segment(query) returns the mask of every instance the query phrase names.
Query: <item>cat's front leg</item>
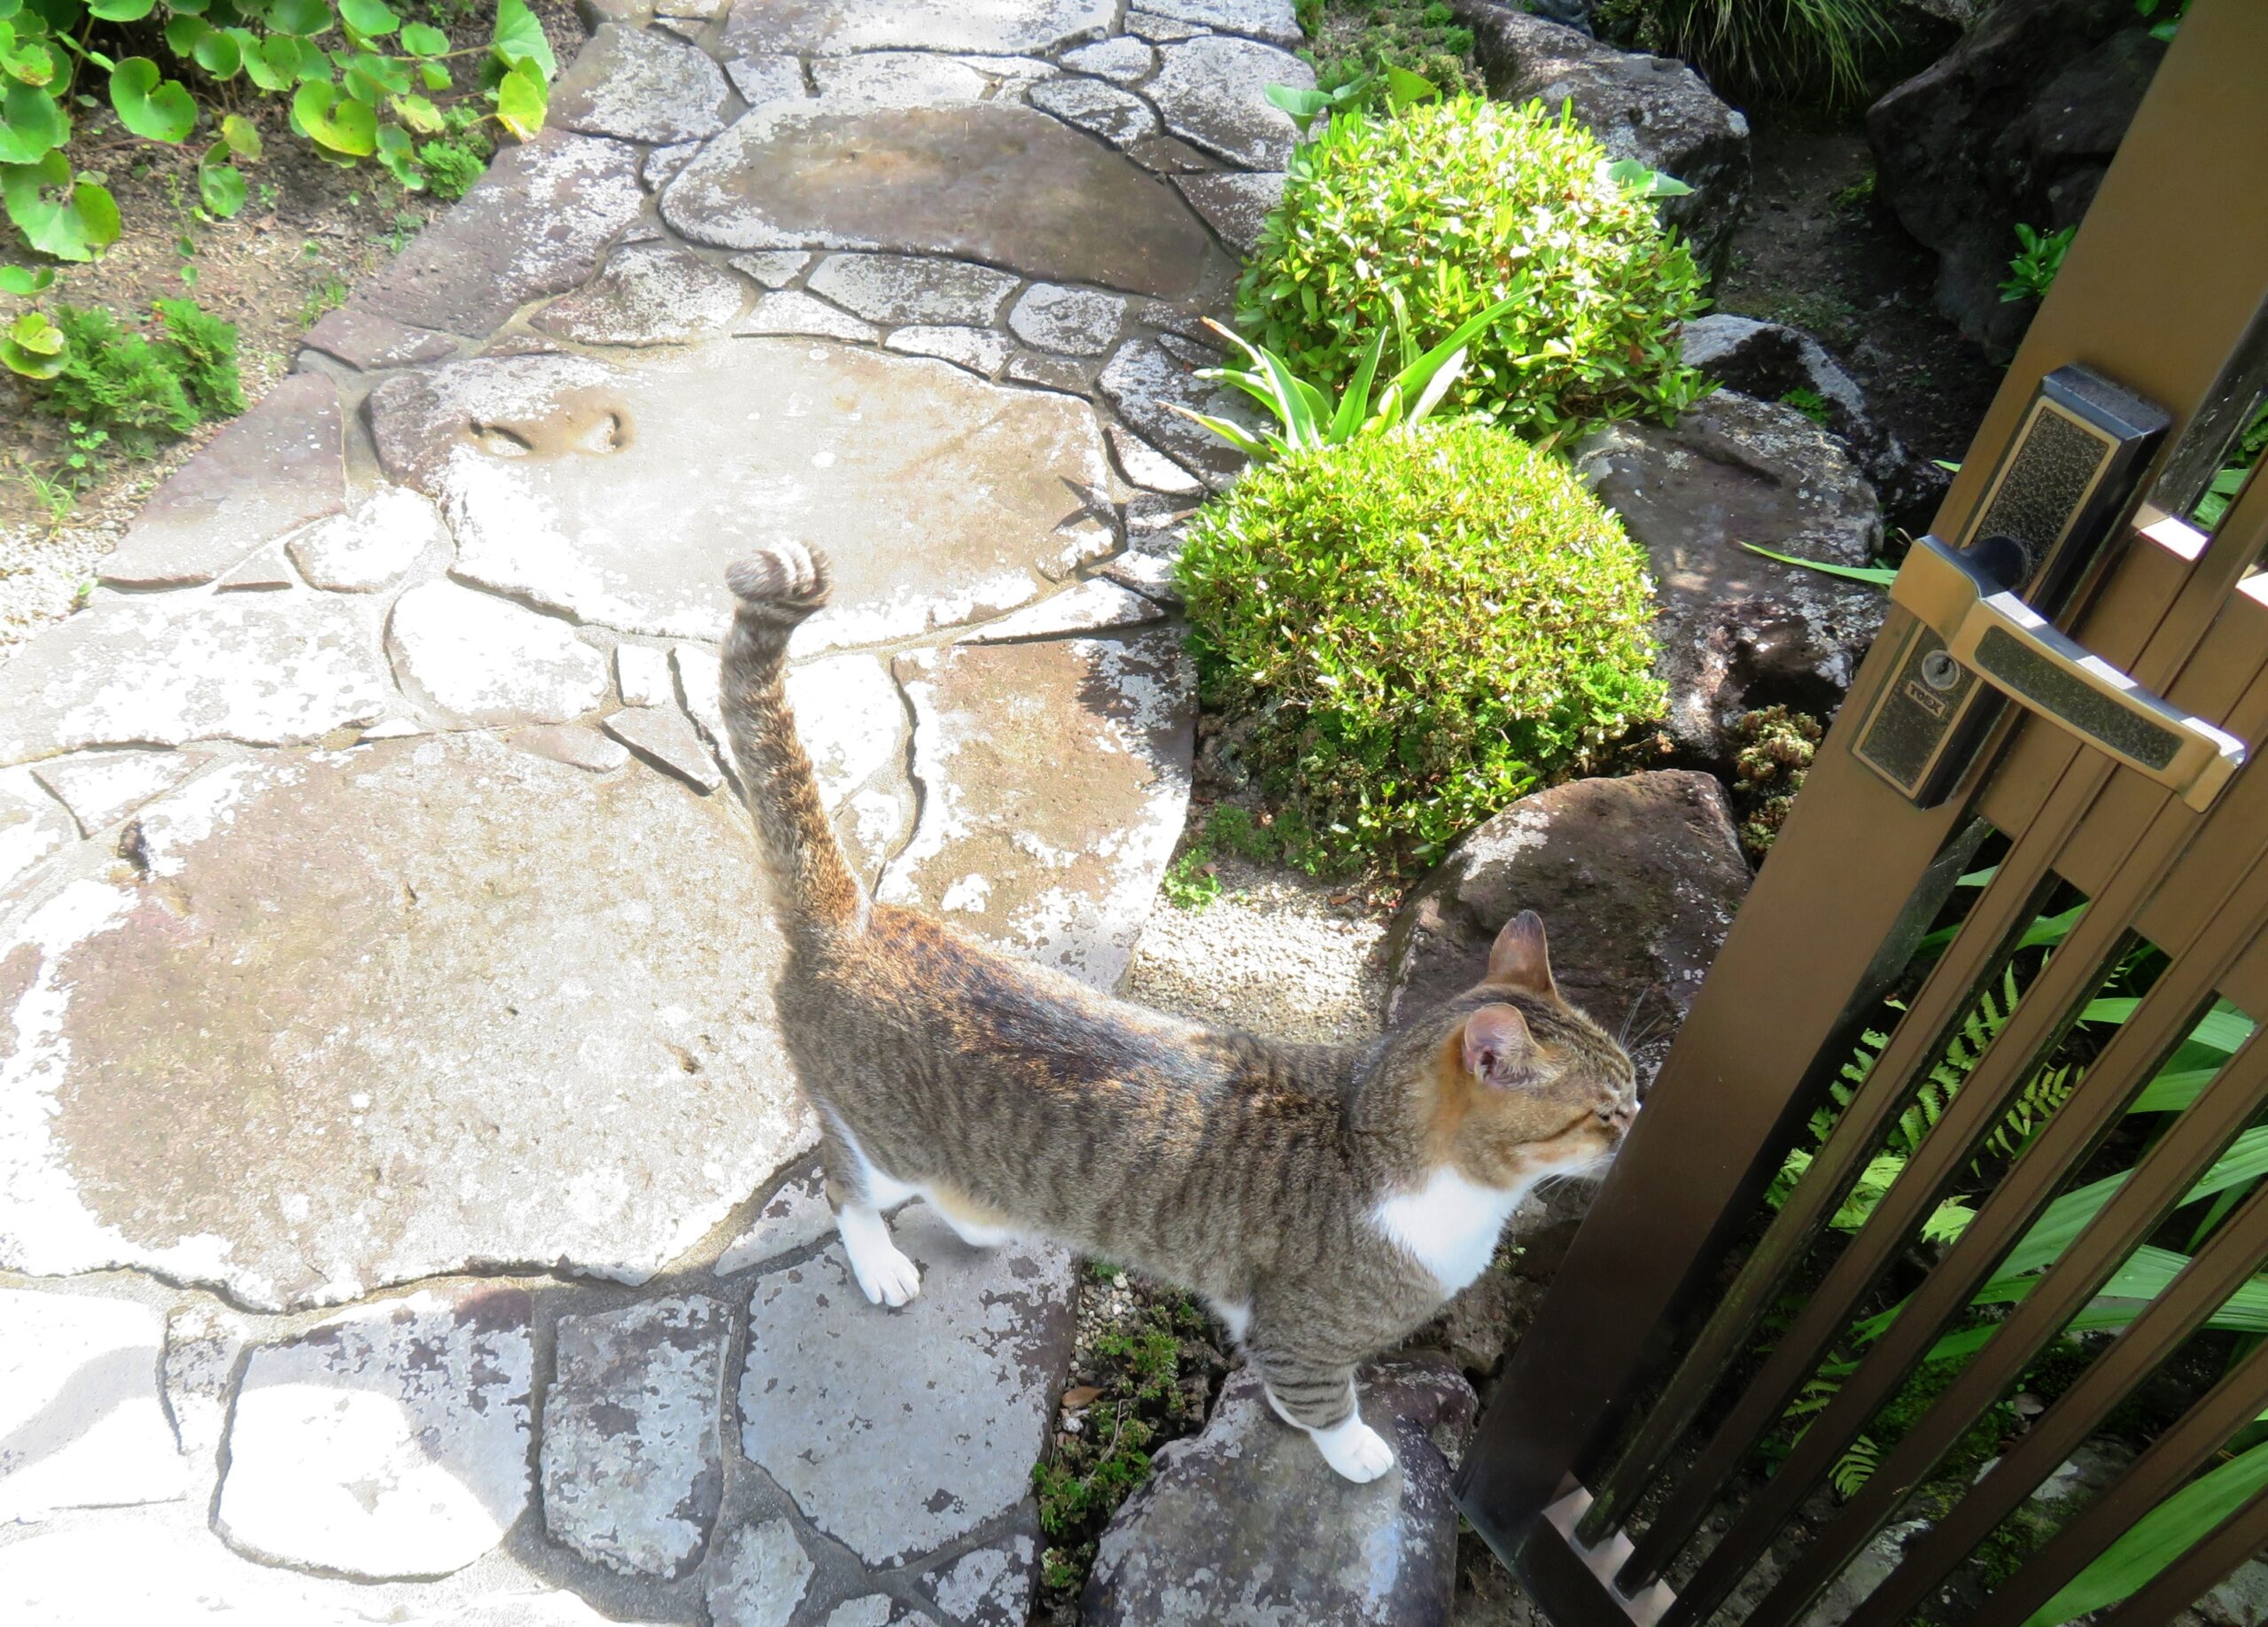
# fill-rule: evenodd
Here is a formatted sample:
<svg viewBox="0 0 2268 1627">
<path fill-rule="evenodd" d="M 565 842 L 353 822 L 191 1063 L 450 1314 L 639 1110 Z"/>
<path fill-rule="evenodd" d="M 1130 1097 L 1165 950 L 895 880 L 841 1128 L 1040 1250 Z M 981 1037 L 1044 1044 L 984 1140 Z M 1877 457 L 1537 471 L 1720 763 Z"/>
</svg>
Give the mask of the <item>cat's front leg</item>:
<svg viewBox="0 0 2268 1627">
<path fill-rule="evenodd" d="M 1284 1356 L 1255 1353 L 1267 1399 L 1279 1417 L 1310 1436 L 1327 1463 L 1341 1477 L 1359 1484 L 1374 1480 L 1392 1467 L 1395 1460 L 1392 1447 L 1361 1419 L 1351 1365 L 1322 1366 Z"/>
<path fill-rule="evenodd" d="M 853 1273 L 869 1302 L 894 1308 L 905 1304 L 919 1293 L 920 1278 L 916 1265 L 896 1246 L 880 1211 L 864 1204 L 844 1204 L 836 1211 L 836 1224 Z"/>
</svg>

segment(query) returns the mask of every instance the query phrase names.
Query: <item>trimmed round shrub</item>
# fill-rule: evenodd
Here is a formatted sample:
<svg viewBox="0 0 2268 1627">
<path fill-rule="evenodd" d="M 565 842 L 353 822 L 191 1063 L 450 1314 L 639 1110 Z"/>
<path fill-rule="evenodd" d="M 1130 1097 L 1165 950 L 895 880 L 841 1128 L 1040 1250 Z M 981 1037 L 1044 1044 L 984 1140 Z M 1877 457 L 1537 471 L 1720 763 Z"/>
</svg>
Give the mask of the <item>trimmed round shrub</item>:
<svg viewBox="0 0 2268 1627">
<path fill-rule="evenodd" d="M 1191 522 L 1179 569 L 1205 699 L 1227 713 L 1247 763 L 1329 858 L 1428 859 L 1464 830 L 1536 786 L 1565 777 L 1634 725 L 1658 714 L 1663 691 L 1652 675 L 1651 593 L 1643 552 L 1562 461 L 1487 424 L 1467 421 L 1435 429 L 1369 436 L 1252 467 Z"/>
<path fill-rule="evenodd" d="M 1410 108 L 1395 118 L 1335 118 L 1296 153 L 1280 206 L 1270 215 L 1239 285 L 1239 322 L 1251 337 L 1288 358 L 1297 374 L 1331 390 L 1351 375 L 1377 326 L 1391 323 L 1389 290 L 1400 291 L 1413 338 L 1428 346 L 1516 290 L 1526 296 L 1474 342 L 1449 402 L 1534 438 L 1643 412 L 1670 418 L 1706 387 L 1679 359 L 1681 324 L 1702 307 L 1701 278 L 1686 248 L 1659 224 L 1652 203 L 1606 174 L 1607 155 L 1586 129 L 1532 103 L 1518 106 L 1463 97 Z"/>
</svg>

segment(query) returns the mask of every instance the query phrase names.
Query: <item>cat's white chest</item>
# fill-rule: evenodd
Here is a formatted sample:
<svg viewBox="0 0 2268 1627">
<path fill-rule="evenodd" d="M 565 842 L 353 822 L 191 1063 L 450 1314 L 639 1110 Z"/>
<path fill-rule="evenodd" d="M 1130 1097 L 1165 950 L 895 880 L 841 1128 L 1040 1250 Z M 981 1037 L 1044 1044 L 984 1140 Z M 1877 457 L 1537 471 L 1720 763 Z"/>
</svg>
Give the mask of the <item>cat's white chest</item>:
<svg viewBox="0 0 2268 1627">
<path fill-rule="evenodd" d="M 1490 1264 L 1504 1225 L 1526 1192 L 1526 1183 L 1506 1189 L 1480 1186 L 1450 1169 L 1437 1172 L 1421 1189 L 1383 1197 L 1373 1206 L 1370 1220 L 1381 1234 L 1412 1255 L 1437 1279 L 1445 1293 L 1454 1294 L 1475 1280 Z"/>
</svg>

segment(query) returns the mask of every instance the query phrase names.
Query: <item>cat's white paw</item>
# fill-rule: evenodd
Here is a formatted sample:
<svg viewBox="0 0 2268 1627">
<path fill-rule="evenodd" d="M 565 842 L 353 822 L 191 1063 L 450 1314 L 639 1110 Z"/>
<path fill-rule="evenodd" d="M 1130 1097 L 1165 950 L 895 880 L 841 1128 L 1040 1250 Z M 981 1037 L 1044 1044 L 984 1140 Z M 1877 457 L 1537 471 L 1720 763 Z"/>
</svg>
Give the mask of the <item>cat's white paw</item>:
<svg viewBox="0 0 2268 1627">
<path fill-rule="evenodd" d="M 856 1279 L 870 1303 L 894 1308 L 904 1305 L 918 1295 L 920 1284 L 918 1266 L 894 1245 L 885 1244 L 882 1249 L 866 1258 L 852 1257 L 851 1263 Z"/>
<path fill-rule="evenodd" d="M 920 1273 L 914 1263 L 896 1247 L 880 1214 L 870 1208 L 847 1207 L 837 1213 L 837 1226 L 853 1275 L 870 1303 L 896 1308 L 908 1303 L 920 1292 Z"/>
<path fill-rule="evenodd" d="M 1343 1478 L 1356 1483 L 1365 1483 L 1384 1475 L 1396 1461 L 1391 1446 L 1374 1430 L 1362 1421 L 1358 1413 L 1331 1429 L 1311 1431 L 1313 1438 L 1330 1467 Z"/>
</svg>

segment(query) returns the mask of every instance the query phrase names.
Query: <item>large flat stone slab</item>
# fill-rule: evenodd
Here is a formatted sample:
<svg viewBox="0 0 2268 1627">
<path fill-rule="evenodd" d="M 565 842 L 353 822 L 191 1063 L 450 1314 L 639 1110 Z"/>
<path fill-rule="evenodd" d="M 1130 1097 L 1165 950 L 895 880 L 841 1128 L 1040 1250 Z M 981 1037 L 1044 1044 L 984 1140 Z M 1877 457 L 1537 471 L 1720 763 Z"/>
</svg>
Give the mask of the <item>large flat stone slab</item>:
<svg viewBox="0 0 2268 1627">
<path fill-rule="evenodd" d="M 1041 591 L 1037 572 L 1091 527 L 1079 495 L 1107 486 L 1107 462 L 1093 410 L 1083 401 L 988 385 L 944 362 L 797 339 L 726 341 L 617 364 L 580 357 L 521 357 L 459 362 L 388 381 L 371 398 L 372 429 L 388 471 L 439 499 L 459 541 L 455 575 L 500 592 L 626 633 L 718 640 L 730 621 L 723 570 L 739 554 L 783 538 L 824 546 L 835 567 L 835 603 L 798 633 L 798 651 L 900 637 L 1014 609 Z"/>
<path fill-rule="evenodd" d="M 125 587 L 176 586 L 212 581 L 276 537 L 346 507 L 342 414 L 333 380 L 321 374 L 299 374 L 281 379 L 246 415 L 227 426 L 200 452 L 158 488 L 138 514 L 120 545 L 97 568 L 103 580 Z"/>
<path fill-rule="evenodd" d="M 644 1281 L 812 1144 L 812 1130 L 767 1016 L 780 949 L 742 814 L 649 770 L 598 775 L 471 735 L 388 741 L 348 751 L 226 763 L 141 812 L 129 829 L 136 865 L 58 885 L 0 938 L 0 1266 L 46 1274 L 128 1265 L 222 1288 L 255 1308 L 338 1303 L 385 1285 L 483 1265 L 555 1265 L 625 1282 Z"/>
<path fill-rule="evenodd" d="M 977 1251 L 961 1243 L 926 1206 L 914 1205 L 892 1222 L 897 1242 L 922 1268 L 921 1293 L 905 1308 L 887 1312 L 866 1302 L 837 1245 L 809 1261 L 759 1277 L 751 1294 L 747 1365 L 740 1391 L 743 1452 L 775 1479 L 814 1523 L 874 1565 L 893 1564 L 968 1535 L 1021 1501 L 1044 1438 L 1052 1397 L 1070 1356 L 1073 1285 L 1069 1256 L 1054 1247 Z"/>
<path fill-rule="evenodd" d="M 492 332 L 524 303 L 580 285 L 595 270 L 608 245 L 637 218 L 645 198 L 638 179 L 640 150 L 623 142 L 549 128 L 528 143 L 507 148 L 462 201 L 423 233 L 355 298 L 357 306 L 416 326 L 478 338 Z"/>
<path fill-rule="evenodd" d="M 1334 1475 L 1305 1435 L 1282 1423 L 1268 1406 L 1256 1370 L 1247 1366 L 1230 1374 L 1203 1431 L 1160 1450 L 1152 1478 L 1128 1499 L 1103 1534 L 1082 1601 L 1082 1620 L 1091 1627 L 1258 1627 L 1328 1622 L 1335 1627 L 1409 1627 L 1447 1622 L 1454 1583 L 1458 1514 L 1450 1493 L 1451 1462 L 1472 1421 L 1475 1397 L 1456 1372 L 1440 1358 L 1364 1369 L 1358 1385 L 1364 1420 L 1394 1447 L 1397 1466 L 1370 1483 L 1354 1486 Z"/>
<path fill-rule="evenodd" d="M 710 1575 L 706 1600 L 712 1627 L 786 1627 L 804 1598 L 815 1569 L 787 1520 L 773 1520 L 739 1530 L 722 1546 L 719 1561 Z"/>
<path fill-rule="evenodd" d="M 736 54 L 778 52 L 836 54 L 892 49 L 1008 54 L 1047 51 L 1108 29 L 1116 8 L 1107 0 L 768 0 L 764 4 L 737 4 L 726 27 L 725 43 Z"/>
<path fill-rule="evenodd" d="M 374 610 L 361 603 L 305 590 L 218 596 L 182 594 L 107 600 L 43 634 L 0 670 L 0 764 L 98 744 L 175 744 L 226 738 L 260 745 L 315 741 L 339 727 L 375 720 L 386 709 L 392 689 L 377 645 Z"/>
<path fill-rule="evenodd" d="M 1266 89 L 1273 84 L 1310 90 L 1316 83 L 1311 68 L 1286 51 L 1246 39 L 1208 35 L 1161 46 L 1160 67 L 1145 90 L 1174 135 L 1248 168 L 1280 172 L 1289 159 L 1296 131 L 1288 116 L 1267 99 Z"/>
<path fill-rule="evenodd" d="M 188 1477 L 159 1392 L 159 1363 L 165 1336 L 162 1318 L 144 1305 L 85 1296 L 0 1288 L 0 1524 L 43 1519 L 61 1510 L 168 1501 L 183 1496 Z M 0 1611 L 5 1610 L 7 1584 L 0 1581 Z M 12 1568 L 0 1560 L 0 1576 Z"/>
<path fill-rule="evenodd" d="M 617 1571 L 675 1579 L 696 1564 L 722 1498 L 723 1469 L 718 1423 L 728 1314 L 719 1301 L 692 1295 L 597 1315 L 563 1317 L 557 1325 L 555 1376 L 545 1399 L 540 1462 L 546 1523 L 553 1537 Z"/>
<path fill-rule="evenodd" d="M 462 1568 L 496 1545 L 525 1507 L 532 1490 L 527 1462 L 532 1350 L 526 1290 L 482 1287 L 368 1305 L 286 1343 L 254 1349 L 247 1363 L 227 1438 L 229 1460 L 216 1508 L 215 1529 L 230 1545 L 252 1557 L 376 1579 L 444 1574 Z"/>
<path fill-rule="evenodd" d="M 582 344 L 637 346 L 683 343 L 725 331 L 741 315 L 748 302 L 748 286 L 732 272 L 672 244 L 646 243 L 617 249 L 598 277 L 588 286 L 547 306 L 532 321 L 536 328 Z"/>
<path fill-rule="evenodd" d="M 1196 378 L 1194 369 L 1150 337 L 1130 339 L 1113 356 L 1097 380 L 1100 390 L 1125 423 L 1216 489 L 1223 488 L 1244 466 L 1244 455 L 1175 408 L 1226 418 L 1249 426 L 1254 422 L 1249 398 L 1230 387 Z"/>
<path fill-rule="evenodd" d="M 984 262 L 1051 281 L 1091 284 L 1183 300 L 1195 292 L 1208 273 L 1209 239 L 1170 185 L 1048 115 L 1021 105 L 950 96 L 932 105 L 874 108 L 835 94 L 801 103 L 773 102 L 750 111 L 678 175 L 661 198 L 664 218 L 691 239 L 738 249 L 842 248 L 940 254 Z"/>
<path fill-rule="evenodd" d="M 580 641 L 568 624 L 504 599 L 438 580 L 412 588 L 395 603 L 388 624 L 387 646 L 404 689 L 454 721 L 483 725 L 517 722 L 564 722 L 596 707 L 608 689 L 605 659 L 599 650 Z"/>
<path fill-rule="evenodd" d="M 600 27 L 554 88 L 547 112 L 547 123 L 574 130 L 649 144 L 670 144 L 706 138 L 724 128 L 722 111 L 732 95 L 724 72 L 715 60 L 694 46 L 648 30 L 610 23 Z"/>
<path fill-rule="evenodd" d="M 982 938 L 1110 990 L 1122 975 L 1185 817 L 1193 741 L 1194 682 L 1177 631 L 1160 630 L 1118 639 L 1075 639 L 917 652 L 898 658 L 897 673 L 915 712 L 914 774 L 924 790 L 920 821 L 905 851 L 886 871 L 879 896 L 922 908 Z"/>
<path fill-rule="evenodd" d="M 0 771 L 0 898 L 19 880 L 78 836 L 72 818 L 27 768 Z"/>
</svg>

